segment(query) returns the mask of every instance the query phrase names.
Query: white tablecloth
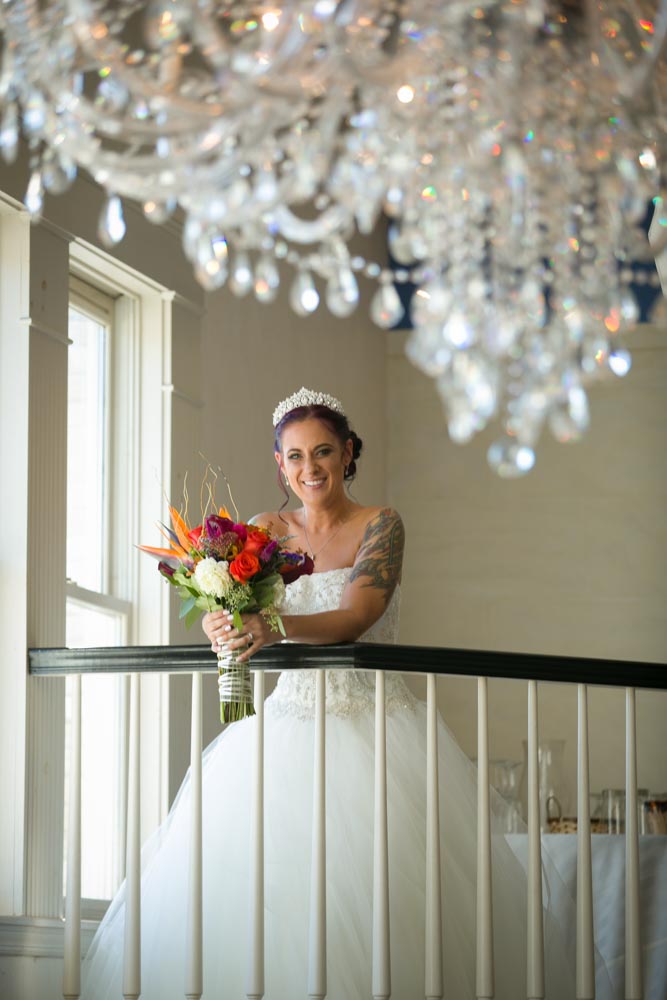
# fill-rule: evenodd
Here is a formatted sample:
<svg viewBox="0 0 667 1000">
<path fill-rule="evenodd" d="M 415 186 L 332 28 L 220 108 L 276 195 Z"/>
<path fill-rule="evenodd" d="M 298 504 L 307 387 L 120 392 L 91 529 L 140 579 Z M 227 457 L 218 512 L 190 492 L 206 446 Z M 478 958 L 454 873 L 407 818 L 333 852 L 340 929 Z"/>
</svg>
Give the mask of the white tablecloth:
<svg viewBox="0 0 667 1000">
<path fill-rule="evenodd" d="M 625 840 L 623 836 L 593 835 L 592 840 L 592 856 L 595 933 L 596 946 L 606 966 L 611 982 L 613 1000 L 621 1000 L 624 996 L 624 955 L 625 917 L 624 912 Z M 640 841 L 640 906 L 643 955 L 644 1000 L 667 1000 L 667 836 L 641 836 Z M 543 843 L 546 856 L 543 893 L 550 893 L 557 914 L 572 912 L 571 902 L 576 896 L 576 835 L 543 835 Z M 527 837 L 522 834 L 507 835 L 508 842 L 525 869 L 527 858 Z M 574 955 L 576 929 L 573 921 L 567 921 L 564 928 Z M 559 878 L 549 878 L 550 861 Z"/>
</svg>

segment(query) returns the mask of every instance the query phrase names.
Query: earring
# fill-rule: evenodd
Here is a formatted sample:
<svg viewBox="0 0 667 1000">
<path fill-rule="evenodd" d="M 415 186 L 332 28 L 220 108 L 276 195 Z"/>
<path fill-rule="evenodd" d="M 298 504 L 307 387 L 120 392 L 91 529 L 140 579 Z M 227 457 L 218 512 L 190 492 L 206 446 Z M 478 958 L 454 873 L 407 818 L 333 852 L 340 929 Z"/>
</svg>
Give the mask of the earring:
<svg viewBox="0 0 667 1000">
<path fill-rule="evenodd" d="M 284 477 L 284 483 L 287 488 L 289 488 L 289 480 L 286 474 Z"/>
</svg>

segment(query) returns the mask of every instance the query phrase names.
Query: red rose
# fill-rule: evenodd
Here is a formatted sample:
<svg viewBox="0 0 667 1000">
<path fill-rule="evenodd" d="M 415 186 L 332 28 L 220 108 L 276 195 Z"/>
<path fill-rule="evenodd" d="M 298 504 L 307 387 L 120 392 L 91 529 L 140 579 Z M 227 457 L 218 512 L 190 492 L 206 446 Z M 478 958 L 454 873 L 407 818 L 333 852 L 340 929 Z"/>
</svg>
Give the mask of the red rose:
<svg viewBox="0 0 667 1000">
<path fill-rule="evenodd" d="M 203 526 L 199 525 L 188 532 L 188 537 L 192 543 L 195 548 L 198 548 L 201 535 L 203 530 Z"/>
<path fill-rule="evenodd" d="M 229 571 L 232 577 L 241 583 L 245 583 L 260 571 L 261 565 L 257 556 L 244 550 L 229 564 Z"/>
<path fill-rule="evenodd" d="M 265 547 L 269 541 L 269 535 L 265 532 L 258 529 L 249 530 L 247 536 L 244 547 L 244 552 L 251 554 L 259 554 Z"/>
</svg>

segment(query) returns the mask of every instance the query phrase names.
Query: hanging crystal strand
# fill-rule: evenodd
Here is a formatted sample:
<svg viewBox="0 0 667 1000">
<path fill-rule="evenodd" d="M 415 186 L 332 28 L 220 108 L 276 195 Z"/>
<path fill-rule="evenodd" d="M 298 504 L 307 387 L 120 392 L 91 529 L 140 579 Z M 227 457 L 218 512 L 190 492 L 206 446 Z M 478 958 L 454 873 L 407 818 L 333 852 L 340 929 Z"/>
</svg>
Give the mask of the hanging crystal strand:
<svg viewBox="0 0 667 1000">
<path fill-rule="evenodd" d="M 126 229 L 121 200 L 116 194 L 110 194 L 103 207 L 100 216 L 98 226 L 98 236 L 104 245 L 111 247 L 119 243 L 125 235 Z"/>
<path fill-rule="evenodd" d="M 252 268 L 248 254 L 244 251 L 239 251 L 235 254 L 229 282 L 229 289 L 238 297 L 243 297 L 253 288 L 253 273 Z"/>
</svg>

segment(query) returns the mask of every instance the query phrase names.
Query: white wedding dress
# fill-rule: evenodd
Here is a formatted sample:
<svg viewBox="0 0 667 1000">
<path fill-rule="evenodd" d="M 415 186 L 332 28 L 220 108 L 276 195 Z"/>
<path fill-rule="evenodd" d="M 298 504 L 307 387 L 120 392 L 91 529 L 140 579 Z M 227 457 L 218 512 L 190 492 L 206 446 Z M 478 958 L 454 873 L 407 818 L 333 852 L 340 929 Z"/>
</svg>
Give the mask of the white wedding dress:
<svg viewBox="0 0 667 1000">
<path fill-rule="evenodd" d="M 374 675 L 332 670 L 327 673 L 326 755 L 328 1000 L 368 1000 L 371 996 L 371 936 L 373 853 Z M 284 671 L 265 706 L 265 853 L 266 1000 L 296 1000 L 307 996 L 308 911 L 311 844 L 314 671 Z M 205 752 L 203 765 L 204 889 L 204 1000 L 240 1000 L 244 995 L 247 943 L 249 793 L 254 719 L 250 718 L 227 727 Z M 411 1000 L 424 996 L 424 959 L 426 711 L 397 674 L 386 674 L 391 957 L 392 999 Z M 471 1000 L 475 995 L 476 771 L 441 721 L 439 728 L 443 878 L 445 994 L 448 1000 Z M 189 839 L 189 781 L 187 776 L 168 819 L 144 847 L 142 885 L 142 997 L 146 1000 L 174 1000 L 184 995 L 185 925 Z M 501 834 L 493 836 L 493 855 L 496 997 L 509 1000 L 525 997 L 525 874 Z M 84 963 L 83 1000 L 117 1000 L 121 997 L 124 896 L 122 887 L 102 922 Z M 547 997 L 556 1000 L 574 998 L 574 958 L 566 942 L 572 912 L 546 916 Z M 350 569 L 340 569 L 302 577 L 288 587 L 283 612 L 304 614 L 337 609 Z M 362 637 L 363 641 L 396 642 L 399 610 L 398 589 L 381 619 Z"/>
</svg>

